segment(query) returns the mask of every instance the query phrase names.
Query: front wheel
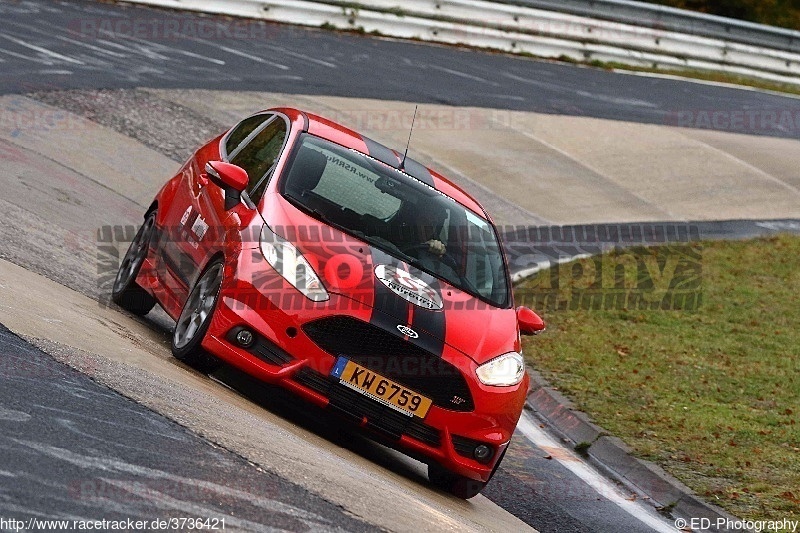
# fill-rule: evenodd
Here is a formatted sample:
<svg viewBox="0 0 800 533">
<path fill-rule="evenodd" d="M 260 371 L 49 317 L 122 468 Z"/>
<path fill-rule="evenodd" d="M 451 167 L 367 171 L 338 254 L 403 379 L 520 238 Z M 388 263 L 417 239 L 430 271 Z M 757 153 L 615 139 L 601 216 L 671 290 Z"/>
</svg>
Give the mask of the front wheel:
<svg viewBox="0 0 800 533">
<path fill-rule="evenodd" d="M 194 286 L 185 303 L 180 316 L 177 321 L 172 340 L 172 353 L 174 357 L 203 373 L 209 373 L 215 370 L 221 363 L 218 359 L 204 350 L 201 345 L 209 326 L 215 309 L 223 278 L 223 261 L 215 260 L 207 267 Z"/>
<path fill-rule="evenodd" d="M 156 212 L 152 211 L 147 217 L 131 243 L 129 248 L 120 265 L 112 290 L 112 300 L 122 308 L 134 314 L 142 316 L 148 313 L 156 304 L 156 299 L 137 283 L 136 279 L 149 252 L 150 242 L 155 231 Z"/>
</svg>

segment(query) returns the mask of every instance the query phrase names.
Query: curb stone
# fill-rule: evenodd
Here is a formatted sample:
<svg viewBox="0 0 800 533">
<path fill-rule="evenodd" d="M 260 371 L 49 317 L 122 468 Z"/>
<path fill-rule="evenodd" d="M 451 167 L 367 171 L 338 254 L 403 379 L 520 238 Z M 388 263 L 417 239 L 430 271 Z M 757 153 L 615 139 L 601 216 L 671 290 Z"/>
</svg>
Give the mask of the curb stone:
<svg viewBox="0 0 800 533">
<path fill-rule="evenodd" d="M 576 449 L 600 465 L 609 475 L 650 500 L 658 509 L 669 513 L 672 518 L 695 519 L 708 519 L 711 526 L 702 531 L 725 532 L 739 532 L 747 530 L 717 527 L 718 522 L 733 523 L 742 521 L 716 506 L 703 501 L 687 487 L 653 463 L 639 459 L 633 456 L 629 447 L 621 439 L 609 435 L 605 430 L 594 424 L 586 414 L 577 410 L 572 402 L 551 386 L 539 373 L 528 366 L 528 373 L 531 379 L 531 385 L 525 406 L 531 410 L 562 438 L 566 445 Z"/>
</svg>

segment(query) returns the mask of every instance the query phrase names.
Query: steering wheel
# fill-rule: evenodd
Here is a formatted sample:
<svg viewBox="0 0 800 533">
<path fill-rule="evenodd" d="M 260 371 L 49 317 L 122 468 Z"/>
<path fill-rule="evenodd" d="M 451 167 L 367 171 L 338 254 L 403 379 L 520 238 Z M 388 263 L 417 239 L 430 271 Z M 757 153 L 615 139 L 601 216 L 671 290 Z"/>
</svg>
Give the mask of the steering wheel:
<svg viewBox="0 0 800 533">
<path fill-rule="evenodd" d="M 424 242 L 408 246 L 401 249 L 404 254 L 409 255 L 416 258 L 416 255 L 409 253 L 420 250 L 429 252 L 432 255 L 439 258 L 443 263 L 452 269 L 458 276 L 458 266 L 454 257 L 446 250 L 442 256 L 438 256 L 434 253 L 430 251 L 430 247 L 428 242 Z"/>
<path fill-rule="evenodd" d="M 480 292 L 466 276 L 460 274 L 458 270 L 458 266 L 453 256 L 449 254 L 449 252 L 445 251 L 445 255 L 439 256 L 443 263 L 452 269 L 454 274 L 457 276 L 461 284 L 474 294 L 480 294 Z M 411 255 L 408 253 L 419 249 L 429 251 L 429 244 L 426 242 L 408 246 L 400 250 L 403 254 Z M 436 255 L 431 252 L 432 255 Z"/>
</svg>

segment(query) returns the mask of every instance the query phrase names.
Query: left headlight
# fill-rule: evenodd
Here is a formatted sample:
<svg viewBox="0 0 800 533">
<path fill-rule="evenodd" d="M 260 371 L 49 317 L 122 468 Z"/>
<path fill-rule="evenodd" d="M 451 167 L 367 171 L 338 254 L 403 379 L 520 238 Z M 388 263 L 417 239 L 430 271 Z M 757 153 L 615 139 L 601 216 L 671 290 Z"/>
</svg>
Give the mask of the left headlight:
<svg viewBox="0 0 800 533">
<path fill-rule="evenodd" d="M 477 376 L 484 385 L 495 386 L 511 386 L 516 385 L 521 382 L 525 373 L 525 366 L 523 356 L 516 352 L 510 352 L 491 360 L 478 367 L 476 371 Z"/>
<path fill-rule="evenodd" d="M 329 300 L 329 295 L 319 277 L 303 255 L 289 242 L 272 231 L 268 226 L 264 225 L 261 232 L 260 245 L 262 253 L 269 264 L 285 279 L 299 291 L 312 301 L 320 302 Z"/>
</svg>

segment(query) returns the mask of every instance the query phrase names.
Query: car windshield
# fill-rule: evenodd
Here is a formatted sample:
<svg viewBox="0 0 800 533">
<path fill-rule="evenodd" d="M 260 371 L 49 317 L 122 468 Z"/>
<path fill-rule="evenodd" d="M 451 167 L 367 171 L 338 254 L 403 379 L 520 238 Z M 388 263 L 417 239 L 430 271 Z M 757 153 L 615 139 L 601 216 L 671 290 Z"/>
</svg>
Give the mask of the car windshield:
<svg viewBox="0 0 800 533">
<path fill-rule="evenodd" d="M 507 306 L 509 298 L 505 264 L 493 226 L 484 218 L 447 196 L 420 181 L 365 154 L 308 134 L 304 134 L 282 185 L 282 194 L 293 204 L 311 215 L 352 235 L 497 307 Z"/>
</svg>

